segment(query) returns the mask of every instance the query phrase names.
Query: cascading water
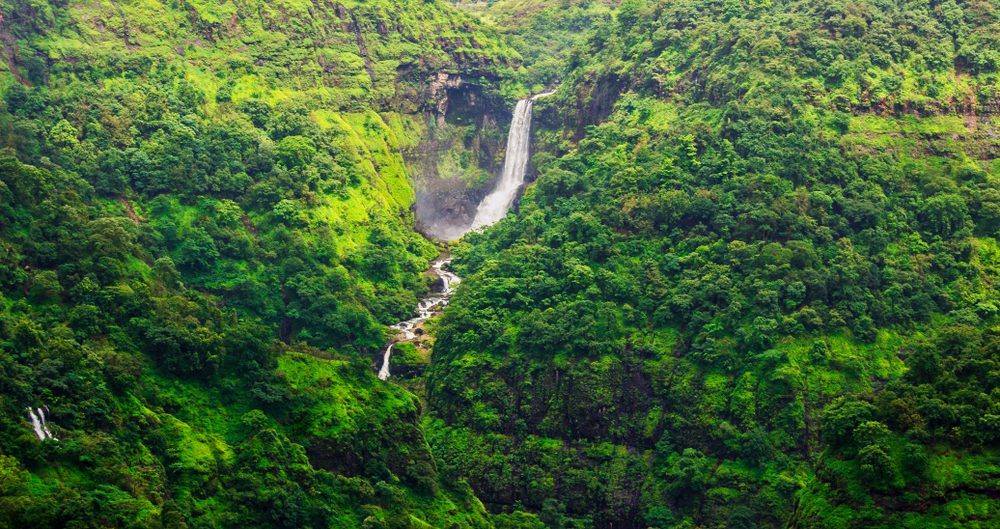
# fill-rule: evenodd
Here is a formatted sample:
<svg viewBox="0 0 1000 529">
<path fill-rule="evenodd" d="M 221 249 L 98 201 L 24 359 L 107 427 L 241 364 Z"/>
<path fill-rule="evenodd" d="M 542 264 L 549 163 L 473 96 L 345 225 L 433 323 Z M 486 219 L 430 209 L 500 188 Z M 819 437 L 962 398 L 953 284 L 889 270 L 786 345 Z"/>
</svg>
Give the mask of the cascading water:
<svg viewBox="0 0 1000 529">
<path fill-rule="evenodd" d="M 389 367 L 390 363 L 391 355 L 391 351 L 394 344 L 389 344 L 389 345 L 384 354 L 383 364 L 378 374 L 379 379 L 386 380 L 390 375 Z"/>
<path fill-rule="evenodd" d="M 533 101 L 552 94 L 555 90 L 534 95 L 531 99 L 519 100 L 515 108 L 509 134 L 503 172 L 495 190 L 480 202 L 470 230 L 478 230 L 494 224 L 506 216 L 519 188 L 523 184 L 529 158 L 530 146 L 530 131 Z"/>
<path fill-rule="evenodd" d="M 508 139 L 506 155 L 502 174 L 496 189 L 479 204 L 475 218 L 468 231 L 478 230 L 494 224 L 505 217 L 519 189 L 523 184 L 529 158 L 530 144 L 530 131 L 533 100 L 553 94 L 555 89 L 518 102 L 515 108 Z M 392 348 L 397 343 L 415 340 L 416 336 L 414 330 L 417 326 L 447 305 L 455 287 L 460 281 L 460 277 L 443 269 L 452 259 L 445 259 L 432 262 L 432 268 L 444 282 L 443 292 L 425 297 L 417 306 L 418 317 L 390 326 L 404 334 L 402 339 L 389 344 L 384 354 L 383 364 L 378 374 L 379 379 L 385 380 L 390 377 L 390 363 Z"/>
<path fill-rule="evenodd" d="M 386 380 L 390 375 L 390 363 L 392 347 L 397 343 L 414 340 L 417 336 L 414 330 L 422 323 L 446 306 L 457 285 L 460 281 L 460 277 L 442 268 L 452 261 L 450 259 L 440 259 L 432 263 L 431 267 L 441 279 L 444 285 L 442 292 L 431 294 L 419 302 L 417 308 L 418 316 L 390 326 L 403 334 L 403 338 L 389 345 L 384 354 L 383 364 L 378 374 L 379 379 Z"/>
<path fill-rule="evenodd" d="M 47 407 L 34 409 L 28 407 L 27 410 L 31 419 L 34 431 L 41 441 L 42 440 L 49 439 L 58 440 L 53 434 L 51 430 L 51 426 L 46 423 L 45 417 L 45 413 L 48 409 Z"/>
</svg>

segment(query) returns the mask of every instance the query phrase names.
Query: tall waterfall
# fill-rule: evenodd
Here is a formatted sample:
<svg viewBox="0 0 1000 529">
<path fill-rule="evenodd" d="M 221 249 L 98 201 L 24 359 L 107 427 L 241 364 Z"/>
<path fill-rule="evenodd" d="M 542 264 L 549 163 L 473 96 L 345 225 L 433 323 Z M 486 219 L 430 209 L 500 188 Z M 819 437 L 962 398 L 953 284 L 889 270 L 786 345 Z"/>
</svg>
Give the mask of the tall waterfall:
<svg viewBox="0 0 1000 529">
<path fill-rule="evenodd" d="M 530 129 L 532 113 L 532 102 L 536 99 L 553 94 L 554 89 L 520 101 L 516 105 L 510 130 L 502 175 L 496 189 L 479 204 L 475 218 L 468 231 L 481 229 L 494 224 L 506 216 L 507 212 L 515 197 L 518 190 L 523 183 L 529 157 L 530 143 Z M 384 353 L 382 366 L 378 374 L 379 379 L 386 380 L 391 376 L 390 363 L 393 347 L 396 343 L 416 340 L 417 335 L 413 330 L 446 306 L 460 278 L 444 268 L 452 259 L 439 259 L 432 263 L 432 268 L 445 284 L 442 293 L 432 294 L 420 301 L 417 307 L 418 317 L 390 326 L 402 334 L 402 338 L 390 343 Z"/>
<path fill-rule="evenodd" d="M 533 100 L 549 95 L 555 91 L 539 93 L 532 98 L 518 101 L 514 111 L 507 144 L 506 156 L 501 177 L 495 190 L 480 202 L 470 230 L 477 230 L 494 224 L 506 216 L 519 188 L 523 183 L 529 157 L 530 145 L 530 131 Z"/>
</svg>

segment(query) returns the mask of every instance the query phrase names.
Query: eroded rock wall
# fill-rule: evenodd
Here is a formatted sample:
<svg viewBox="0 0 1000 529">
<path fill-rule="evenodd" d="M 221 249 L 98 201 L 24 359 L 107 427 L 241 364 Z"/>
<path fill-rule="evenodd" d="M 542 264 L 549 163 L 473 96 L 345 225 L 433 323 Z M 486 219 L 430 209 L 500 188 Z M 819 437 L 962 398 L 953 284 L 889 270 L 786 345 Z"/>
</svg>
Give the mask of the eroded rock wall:
<svg viewBox="0 0 1000 529">
<path fill-rule="evenodd" d="M 430 237 L 448 240 L 458 238 L 473 221 L 478 203 L 494 186 L 503 164 L 506 134 L 510 119 L 510 111 L 502 101 L 497 101 L 477 78 L 465 79 L 454 74 L 438 73 L 428 80 L 428 94 L 431 101 L 423 117 L 428 132 L 426 137 L 414 146 L 403 149 L 402 153 L 414 182 L 417 197 L 415 211 L 421 229 Z"/>
</svg>

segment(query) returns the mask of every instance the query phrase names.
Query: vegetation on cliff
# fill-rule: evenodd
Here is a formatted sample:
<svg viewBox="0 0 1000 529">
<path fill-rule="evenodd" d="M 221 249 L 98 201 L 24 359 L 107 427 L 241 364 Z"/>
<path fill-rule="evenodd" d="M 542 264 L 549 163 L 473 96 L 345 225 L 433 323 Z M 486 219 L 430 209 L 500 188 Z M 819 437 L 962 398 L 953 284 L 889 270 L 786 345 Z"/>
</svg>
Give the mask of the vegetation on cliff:
<svg viewBox="0 0 1000 529">
<path fill-rule="evenodd" d="M 61 2 L 0 0 L 0 527 L 654 527 L 994 527 L 998 522 L 1000 415 L 1000 296 L 993 283 L 1000 269 L 1000 185 L 995 168 L 1000 6 L 991 1 L 637 0 L 510 0 L 454 7 L 441 2 Z M 407 317 L 428 285 L 420 274 L 439 249 L 415 232 L 421 175 L 453 178 L 469 193 L 440 202 L 461 216 L 503 160 L 504 110 L 515 99 L 559 83 L 557 94 L 535 102 L 533 176 L 517 214 L 453 247 L 462 285 L 442 318 L 428 322 L 431 364 L 410 343 L 397 349 L 414 392 L 376 379 L 371 366 L 386 338 L 384 325 Z"/>
<path fill-rule="evenodd" d="M 385 325 L 408 316 L 426 286 L 419 274 L 439 250 L 413 230 L 414 189 L 400 150 L 425 138 L 440 99 L 431 82 L 443 73 L 458 73 L 488 94 L 515 89 L 516 52 L 471 17 L 434 2 L 305 3 L 301 2 L 9 2 L 0 3 L 1 59 L 0 156 L 0 527 L 490 527 L 482 506 L 464 483 L 440 479 L 419 422 L 421 405 L 411 393 L 376 380 L 369 361 L 385 343 Z M 33 430 L 32 413 L 49 421 L 40 437 Z"/>
<path fill-rule="evenodd" d="M 573 43 L 562 64 L 560 90 L 536 104 L 536 180 L 516 214 L 456 248 L 456 268 L 465 281 L 441 321 L 427 378 L 430 441 L 444 474 L 468 479 L 486 505 L 519 505 L 565 524 L 625 527 L 991 527 L 997 525 L 997 421 L 1000 405 L 997 381 L 997 202 L 992 110 L 997 103 L 997 6 L 990 2 L 627 1 Z M 558 21 L 575 3 L 498 4 L 533 39 L 560 39 Z"/>
</svg>

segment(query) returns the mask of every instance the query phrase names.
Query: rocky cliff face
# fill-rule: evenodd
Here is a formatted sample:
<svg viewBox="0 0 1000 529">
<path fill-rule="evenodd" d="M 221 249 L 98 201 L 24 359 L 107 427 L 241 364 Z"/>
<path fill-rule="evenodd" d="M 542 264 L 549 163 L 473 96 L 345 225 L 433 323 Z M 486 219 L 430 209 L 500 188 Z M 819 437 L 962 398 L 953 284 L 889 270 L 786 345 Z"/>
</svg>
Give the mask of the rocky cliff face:
<svg viewBox="0 0 1000 529">
<path fill-rule="evenodd" d="M 472 223 L 478 203 L 493 187 L 503 164 L 506 129 L 510 119 L 510 113 L 503 101 L 498 101 L 478 83 L 482 79 L 476 78 L 467 80 L 455 74 L 439 73 L 429 78 L 428 93 L 431 103 L 426 108 L 423 118 L 428 131 L 427 137 L 412 147 L 403 149 L 402 153 L 414 182 L 417 197 L 415 211 L 421 228 L 428 236 L 445 240 L 455 239 Z"/>
</svg>

